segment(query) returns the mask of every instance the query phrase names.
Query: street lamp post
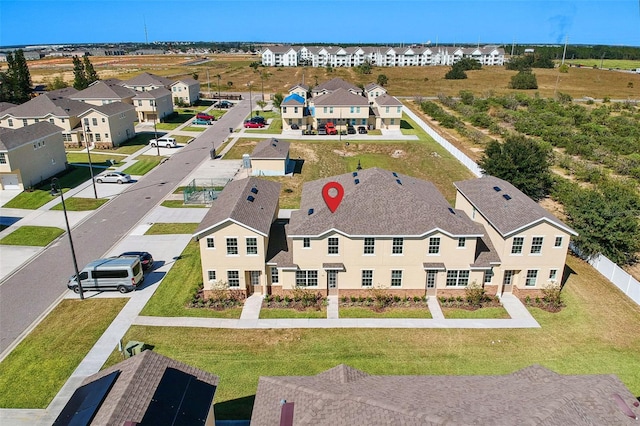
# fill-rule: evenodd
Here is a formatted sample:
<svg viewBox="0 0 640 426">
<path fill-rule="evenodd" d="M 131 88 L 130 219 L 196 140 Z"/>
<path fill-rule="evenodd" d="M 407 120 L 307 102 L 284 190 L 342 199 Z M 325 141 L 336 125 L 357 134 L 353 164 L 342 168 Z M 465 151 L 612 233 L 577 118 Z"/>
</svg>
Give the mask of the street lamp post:
<svg viewBox="0 0 640 426">
<path fill-rule="evenodd" d="M 251 87 L 251 83 L 248 83 L 249 91 L 250 109 L 250 119 L 253 115 L 252 98 Z"/>
<path fill-rule="evenodd" d="M 89 140 L 86 134 L 91 132 L 91 131 L 88 125 L 85 125 L 83 129 L 88 158 L 92 183 L 94 192 L 94 196 L 96 200 L 97 198 L 97 191 L 94 176 L 91 157 L 90 153 L 89 144 Z"/>
<path fill-rule="evenodd" d="M 153 108 L 154 114 L 154 137 L 156 142 L 157 154 L 159 156 L 160 156 L 160 152 L 159 148 L 160 146 L 158 142 L 157 127 L 157 112 L 156 107 L 155 100 L 151 100 Z"/>
<path fill-rule="evenodd" d="M 218 103 L 219 103 L 221 99 L 220 94 L 220 78 L 221 78 L 220 74 L 217 74 L 218 84 L 217 88 L 218 90 Z"/>
<path fill-rule="evenodd" d="M 72 256 L 75 275 L 79 290 L 79 295 L 81 300 L 85 299 L 81 283 L 75 252 L 72 238 L 71 231 L 68 219 L 67 212 L 62 189 L 59 184 L 58 179 L 54 177 L 51 182 L 51 189 L 52 195 L 60 193 L 63 209 L 66 227 Z"/>
</svg>

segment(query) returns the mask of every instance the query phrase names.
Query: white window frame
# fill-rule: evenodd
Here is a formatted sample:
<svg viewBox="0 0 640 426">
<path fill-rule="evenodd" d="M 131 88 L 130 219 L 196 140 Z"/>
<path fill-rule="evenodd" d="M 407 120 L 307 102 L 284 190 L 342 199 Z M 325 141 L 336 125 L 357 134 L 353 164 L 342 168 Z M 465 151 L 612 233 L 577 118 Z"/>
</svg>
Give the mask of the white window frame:
<svg viewBox="0 0 640 426">
<path fill-rule="evenodd" d="M 555 236 L 554 243 L 554 248 L 561 248 L 563 247 L 564 237 L 565 236 Z M 559 245 L 558 243 L 559 241 Z"/>
<path fill-rule="evenodd" d="M 239 288 L 240 286 L 240 275 L 238 270 L 228 270 L 227 273 L 227 283 L 230 288 Z"/>
<path fill-rule="evenodd" d="M 520 236 L 516 237 L 513 237 L 511 249 L 511 255 L 522 255 L 524 246 L 524 237 Z M 514 251 L 514 249 L 519 246 L 519 251 Z M 520 241 L 520 244 L 516 245 L 516 241 Z"/>
<path fill-rule="evenodd" d="M 396 288 L 398 287 L 402 287 L 403 275 L 403 270 L 399 269 L 395 269 L 397 270 L 391 270 L 390 287 Z M 396 284 L 393 283 L 395 282 Z"/>
<path fill-rule="evenodd" d="M 365 237 L 363 243 L 363 255 L 368 256 L 376 255 L 375 254 L 375 238 L 371 237 Z M 371 243 L 369 244 L 366 243 Z"/>
<path fill-rule="evenodd" d="M 529 269 L 531 270 L 527 270 L 527 273 L 525 282 L 525 286 L 528 287 L 534 287 L 537 285 L 538 271 L 537 269 Z M 531 280 L 533 280 L 533 284 L 530 284 Z"/>
<path fill-rule="evenodd" d="M 331 256 L 335 256 L 339 255 L 339 238 L 337 237 L 328 237 L 327 242 L 327 255 Z"/>
<path fill-rule="evenodd" d="M 303 240 L 303 248 L 307 249 L 311 248 L 311 242 L 310 238 L 306 237 L 304 237 Z"/>
<path fill-rule="evenodd" d="M 533 236 L 531 242 L 530 250 L 530 254 L 535 255 L 542 255 L 542 250 L 544 242 L 544 237 L 542 236 Z M 536 251 L 533 250 L 535 249 Z"/>
<path fill-rule="evenodd" d="M 318 287 L 318 270 L 297 270 L 295 279 L 296 287 Z"/>
<path fill-rule="evenodd" d="M 246 237 L 245 239 L 246 253 L 248 256 L 257 256 L 258 254 L 258 245 L 257 238 L 255 237 Z"/>
<path fill-rule="evenodd" d="M 557 281 L 558 279 L 558 269 L 554 268 L 551 268 L 549 272 L 549 276 L 548 280 L 551 281 Z"/>
<path fill-rule="evenodd" d="M 279 283 L 279 272 L 277 268 L 278 267 L 272 266 L 270 269 L 271 283 Z"/>
<path fill-rule="evenodd" d="M 392 256 L 398 256 L 403 255 L 404 242 L 404 238 L 400 237 L 394 237 L 392 240 Z"/>
<path fill-rule="evenodd" d="M 366 269 L 368 270 L 362 270 L 361 273 L 361 286 L 366 288 L 370 288 L 373 286 L 373 282 L 374 270 L 370 269 Z"/>
<path fill-rule="evenodd" d="M 468 286 L 469 279 L 470 275 L 470 270 L 448 270 L 447 273 L 446 281 L 445 283 L 446 287 L 464 287 Z"/>
<path fill-rule="evenodd" d="M 226 237 L 226 252 L 227 256 L 239 256 L 238 238 L 236 237 Z M 235 246 L 229 243 L 233 241 L 235 241 Z M 235 247 L 235 253 L 232 252 L 234 247 Z"/>
<path fill-rule="evenodd" d="M 216 271 L 214 270 L 207 270 L 207 277 L 209 282 L 214 282 L 217 280 L 216 275 Z"/>
<path fill-rule="evenodd" d="M 457 248 L 462 249 L 466 248 L 466 237 L 459 237 L 458 240 Z"/>
<path fill-rule="evenodd" d="M 513 278 L 515 274 L 515 270 L 505 270 L 503 274 L 503 285 L 512 285 L 513 283 Z"/>
<path fill-rule="evenodd" d="M 432 255 L 430 256 L 438 255 L 440 254 L 441 238 L 439 237 L 435 237 L 435 236 L 429 238 L 427 255 Z"/>
<path fill-rule="evenodd" d="M 215 237 L 207 237 L 206 240 L 206 245 L 207 249 L 215 249 Z"/>
</svg>

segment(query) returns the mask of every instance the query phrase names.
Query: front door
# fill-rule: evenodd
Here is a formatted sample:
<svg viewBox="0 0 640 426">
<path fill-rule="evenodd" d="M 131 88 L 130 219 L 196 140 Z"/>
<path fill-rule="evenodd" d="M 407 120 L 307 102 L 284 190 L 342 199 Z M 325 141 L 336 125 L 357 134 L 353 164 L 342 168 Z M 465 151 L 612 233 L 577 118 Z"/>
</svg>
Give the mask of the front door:
<svg viewBox="0 0 640 426">
<path fill-rule="evenodd" d="M 516 271 L 511 270 L 508 270 L 504 271 L 502 293 L 512 293 L 513 283 L 515 272 Z"/>
<path fill-rule="evenodd" d="M 426 284 L 427 292 L 427 296 L 435 296 L 436 294 L 436 283 L 437 271 L 435 270 L 427 270 Z"/>
<path fill-rule="evenodd" d="M 262 293 L 260 283 L 261 271 L 249 271 L 249 277 L 248 294 L 250 295 L 256 293 L 260 294 Z"/>
<path fill-rule="evenodd" d="M 334 270 L 328 270 L 327 273 L 327 279 L 328 295 L 337 295 L 337 277 L 338 271 Z"/>
</svg>

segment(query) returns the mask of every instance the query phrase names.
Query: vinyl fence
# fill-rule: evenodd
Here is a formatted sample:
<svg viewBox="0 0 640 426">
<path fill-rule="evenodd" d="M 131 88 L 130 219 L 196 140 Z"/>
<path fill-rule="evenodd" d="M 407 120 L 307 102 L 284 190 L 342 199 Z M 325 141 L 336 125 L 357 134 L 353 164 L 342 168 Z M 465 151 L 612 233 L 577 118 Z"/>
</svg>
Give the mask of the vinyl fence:
<svg viewBox="0 0 640 426">
<path fill-rule="evenodd" d="M 616 264 L 611 261 L 603 255 L 599 255 L 587 261 L 594 267 L 594 268 L 636 303 L 640 306 L 640 283 Z M 422 119 L 405 106 L 402 110 L 413 120 L 431 137 L 478 177 L 482 177 L 482 171 L 476 163 L 427 125 Z"/>
</svg>

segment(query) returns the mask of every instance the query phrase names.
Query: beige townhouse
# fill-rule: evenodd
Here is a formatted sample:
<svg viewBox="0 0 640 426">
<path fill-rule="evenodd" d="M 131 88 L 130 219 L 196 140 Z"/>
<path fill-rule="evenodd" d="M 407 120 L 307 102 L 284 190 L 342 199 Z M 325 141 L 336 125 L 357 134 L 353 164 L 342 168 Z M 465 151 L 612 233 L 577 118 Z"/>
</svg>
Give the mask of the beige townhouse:
<svg viewBox="0 0 640 426">
<path fill-rule="evenodd" d="M 67 164 L 65 149 L 60 128 L 47 121 L 43 121 L 30 125 L 13 129 L 9 128 L 0 128 L 0 189 L 14 189 L 21 190 L 32 187 L 53 176 L 65 170 Z"/>
<path fill-rule="evenodd" d="M 367 126 L 369 122 L 370 112 L 369 104 L 367 98 L 350 90 L 339 88 L 333 91 L 323 94 L 315 94 L 309 101 L 309 109 L 313 127 L 317 129 L 329 122 L 333 122 L 338 130 L 346 130 L 347 125 L 358 126 Z"/>
<path fill-rule="evenodd" d="M 239 290 L 251 295 L 254 291 L 263 292 L 267 285 L 267 278 L 265 274 L 265 260 L 268 256 L 268 250 L 272 224 L 276 221 L 279 205 L 280 183 L 250 177 L 229 183 L 214 202 L 195 232 L 193 237 L 199 242 L 201 257 L 202 272 L 205 295 L 215 289 L 219 283 L 224 283 L 232 290 Z"/>
<path fill-rule="evenodd" d="M 197 80 L 190 78 L 184 78 L 173 82 L 170 86 L 171 93 L 172 95 L 173 105 L 180 105 L 193 106 L 200 98 L 200 84 Z"/>
<path fill-rule="evenodd" d="M 93 105 L 104 105 L 116 102 L 120 102 L 132 105 L 133 103 L 132 99 L 137 93 L 133 90 L 122 86 L 120 80 L 116 79 L 111 79 L 107 80 L 98 80 L 85 89 L 68 96 L 69 99 L 80 101 Z"/>
<path fill-rule="evenodd" d="M 306 105 L 306 99 L 301 96 L 297 93 L 292 93 L 285 98 L 284 98 L 280 106 L 283 126 L 283 130 L 292 130 L 293 125 L 297 126 L 299 130 L 304 130 L 311 126 L 309 122 L 309 110 Z"/>
<path fill-rule="evenodd" d="M 152 89 L 145 91 L 139 91 L 133 99 L 133 104 L 136 110 L 138 122 L 155 121 L 162 122 L 164 118 L 174 113 L 172 100 L 170 91 L 163 87 L 159 88 Z"/>
<path fill-rule="evenodd" d="M 130 104 L 119 102 L 116 102 L 98 106 L 92 106 L 78 116 L 82 124 L 76 131 L 81 145 L 85 146 L 89 145 L 100 149 L 104 149 L 116 147 L 135 136 L 135 126 L 136 112 L 134 107 Z"/>
<path fill-rule="evenodd" d="M 366 85 L 364 89 L 366 95 L 368 99 L 370 104 L 373 104 L 374 99 L 378 97 L 387 93 L 387 90 L 383 87 L 375 83 L 371 83 L 367 85 Z"/>
<path fill-rule="evenodd" d="M 527 290 L 540 290 L 551 284 L 559 284 L 562 279 L 571 235 L 576 236 L 576 232 L 508 182 L 492 176 L 485 177 L 455 183 L 457 190 L 455 207 L 464 211 L 475 221 L 483 225 L 501 260 L 500 267 L 494 269 L 494 284 L 498 286 L 498 293 L 507 292 L 520 293 Z"/>
<path fill-rule="evenodd" d="M 168 89 L 171 85 L 173 81 L 167 78 L 163 77 L 153 74 L 144 72 L 128 80 L 122 81 L 121 85 L 137 92 L 146 91 L 150 91 L 155 89 L 162 88 Z"/>
<path fill-rule="evenodd" d="M 403 104 L 396 98 L 385 93 L 374 98 L 372 106 L 373 115 L 375 118 L 375 128 L 379 129 L 400 130 L 400 124 L 401 126 Z"/>
</svg>

